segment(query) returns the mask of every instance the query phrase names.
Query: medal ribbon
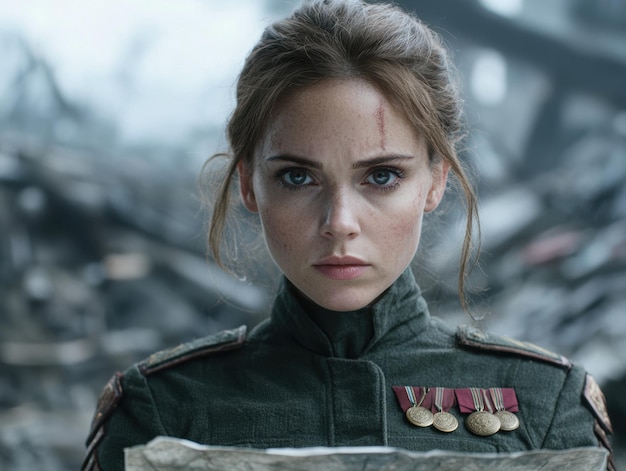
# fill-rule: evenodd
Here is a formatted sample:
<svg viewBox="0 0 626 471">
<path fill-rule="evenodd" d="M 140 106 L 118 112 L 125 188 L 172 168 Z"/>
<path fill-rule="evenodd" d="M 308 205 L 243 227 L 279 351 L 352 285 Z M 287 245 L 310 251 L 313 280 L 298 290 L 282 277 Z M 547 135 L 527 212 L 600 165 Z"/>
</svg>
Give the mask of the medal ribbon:
<svg viewBox="0 0 626 471">
<path fill-rule="evenodd" d="M 491 400 L 488 391 L 489 390 L 483 389 L 480 390 L 484 404 L 488 411 L 488 412 L 493 413 L 496 411 L 495 407 Z"/>
<path fill-rule="evenodd" d="M 515 413 L 520 409 L 514 388 L 490 388 L 486 389 L 476 388 L 461 388 L 457 389 L 447 388 L 429 388 L 410 386 L 393 386 L 393 390 L 401 408 L 405 412 L 413 405 L 421 405 L 434 413 L 439 412 L 436 402 L 437 390 L 441 396 L 441 407 L 443 411 L 448 411 L 458 404 L 461 413 L 469 414 L 477 410 L 480 405 L 488 411 L 495 412 L 501 409 Z M 425 395 L 424 389 L 428 389 Z M 420 404 L 420 399 L 424 396 Z"/>
<path fill-rule="evenodd" d="M 471 413 L 483 409 L 484 407 L 480 390 L 477 388 L 463 388 L 459 389 L 455 389 L 455 393 L 459 407 L 461 413 Z"/>
<path fill-rule="evenodd" d="M 410 407 L 420 405 L 428 409 L 431 409 L 434 398 L 434 391 L 431 389 L 422 387 L 406 386 L 393 386 L 392 388 L 403 411 L 406 412 Z M 423 400 L 419 400 L 423 397 Z"/>
<path fill-rule="evenodd" d="M 448 412 L 452 407 L 456 405 L 456 398 L 453 389 L 448 388 L 436 387 L 434 391 L 434 398 L 431 402 L 430 408 L 432 413 L 441 412 Z"/>
<path fill-rule="evenodd" d="M 496 410 L 505 410 L 511 412 L 518 412 L 519 408 L 518 403 L 515 392 L 513 388 L 490 388 L 489 391 L 494 403 Z"/>
<path fill-rule="evenodd" d="M 499 409 L 491 394 L 491 389 L 501 391 L 502 402 L 504 409 L 510 412 L 518 412 L 518 404 L 515 392 L 513 388 L 492 388 L 488 389 L 472 388 L 462 388 L 454 390 L 461 413 L 471 413 L 475 411 L 480 407 L 485 408 L 489 411 L 494 412 Z"/>
</svg>

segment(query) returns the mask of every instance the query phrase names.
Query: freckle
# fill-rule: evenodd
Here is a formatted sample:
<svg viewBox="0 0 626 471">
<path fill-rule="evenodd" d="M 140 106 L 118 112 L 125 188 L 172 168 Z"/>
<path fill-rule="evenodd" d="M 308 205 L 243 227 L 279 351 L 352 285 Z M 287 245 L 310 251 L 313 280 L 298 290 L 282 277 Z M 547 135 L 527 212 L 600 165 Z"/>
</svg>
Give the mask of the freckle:
<svg viewBox="0 0 626 471">
<path fill-rule="evenodd" d="M 375 113 L 377 127 L 379 132 L 380 140 L 380 146 L 382 150 L 385 150 L 386 145 L 385 140 L 386 142 L 385 118 L 384 113 L 384 105 L 381 101 Z"/>
</svg>

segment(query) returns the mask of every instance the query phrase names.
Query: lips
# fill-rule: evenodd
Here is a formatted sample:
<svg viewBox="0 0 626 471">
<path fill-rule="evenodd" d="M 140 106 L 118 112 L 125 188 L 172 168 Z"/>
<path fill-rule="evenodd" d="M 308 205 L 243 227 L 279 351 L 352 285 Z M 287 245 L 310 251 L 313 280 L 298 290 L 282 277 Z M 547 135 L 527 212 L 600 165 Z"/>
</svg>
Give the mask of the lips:
<svg viewBox="0 0 626 471">
<path fill-rule="evenodd" d="M 335 280 L 351 280 L 357 278 L 363 274 L 369 267 L 368 263 L 356 257 L 348 256 L 329 256 L 331 257 L 326 257 L 315 263 L 313 266 L 317 271 L 327 278 Z"/>
</svg>

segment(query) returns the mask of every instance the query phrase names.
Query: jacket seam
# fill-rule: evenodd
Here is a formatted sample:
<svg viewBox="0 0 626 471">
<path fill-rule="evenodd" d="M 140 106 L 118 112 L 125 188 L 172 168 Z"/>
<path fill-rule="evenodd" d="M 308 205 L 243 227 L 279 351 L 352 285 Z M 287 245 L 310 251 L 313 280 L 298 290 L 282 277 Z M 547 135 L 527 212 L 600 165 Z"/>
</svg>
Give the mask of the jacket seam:
<svg viewBox="0 0 626 471">
<path fill-rule="evenodd" d="M 153 410 L 154 408 L 156 419 L 157 417 L 159 427 L 163 434 L 169 436 L 171 435 L 164 425 L 161 415 L 160 409 L 157 405 L 152 389 L 146 377 L 145 378 L 142 374 L 142 378 L 145 383 L 145 386 L 148 394 L 149 394 Z"/>
<path fill-rule="evenodd" d="M 326 384 L 331 386 L 326 388 L 325 401 L 326 399 L 328 413 L 326 419 L 328 421 L 327 425 L 328 433 L 327 445 L 331 447 L 335 446 L 335 415 L 334 386 L 334 378 L 327 358 L 324 362 L 327 379 Z"/>
<path fill-rule="evenodd" d="M 542 440 L 540 448 L 545 448 L 546 442 L 552 430 L 554 425 L 554 421 L 557 414 L 558 405 L 561 401 L 563 393 L 565 389 L 566 384 L 570 375 L 570 371 L 569 369 L 566 375 L 563 380 L 554 408 L 553 408 L 550 421 Z"/>
</svg>

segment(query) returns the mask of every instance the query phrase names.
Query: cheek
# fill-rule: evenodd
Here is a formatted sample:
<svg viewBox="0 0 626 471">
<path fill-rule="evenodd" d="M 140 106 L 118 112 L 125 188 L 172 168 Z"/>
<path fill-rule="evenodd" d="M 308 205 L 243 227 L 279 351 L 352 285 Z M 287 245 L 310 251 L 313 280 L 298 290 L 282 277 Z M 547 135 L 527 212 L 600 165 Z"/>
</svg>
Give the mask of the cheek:
<svg viewBox="0 0 626 471">
<path fill-rule="evenodd" d="M 380 230 L 377 244 L 382 251 L 381 254 L 390 264 L 397 267 L 404 268 L 414 257 L 417 251 L 420 240 L 422 216 L 421 206 L 418 201 L 414 201 L 410 204 L 403 206 L 402 210 L 394 213 L 392 217 L 385 222 L 381 222 L 379 226 Z"/>
<path fill-rule="evenodd" d="M 298 242 L 300 231 L 298 229 L 302 224 L 301 219 L 292 216 L 290 211 L 280 208 L 276 208 L 272 210 L 264 210 L 259 213 L 267 246 L 272 253 L 272 257 L 280 256 L 280 253 L 289 251 Z"/>
<path fill-rule="evenodd" d="M 404 218 L 400 218 L 395 224 L 388 225 L 387 233 L 386 235 L 389 240 L 394 240 L 397 249 L 402 252 L 408 252 L 414 250 L 418 241 L 419 241 L 421 228 L 421 218 L 414 214 L 411 214 Z"/>
<path fill-rule="evenodd" d="M 379 222 L 379 227 L 385 232 L 387 237 L 392 238 L 397 241 L 403 239 L 407 241 L 419 238 L 419 234 L 421 229 L 421 223 L 423 215 L 424 201 L 423 193 L 421 192 L 400 202 L 394 206 L 395 210 L 388 211 L 386 221 Z"/>
<path fill-rule="evenodd" d="M 287 251 L 293 244 L 294 234 L 298 234 L 298 225 L 301 220 L 298 216 L 298 212 L 287 202 L 285 196 L 267 183 L 270 178 L 264 173 L 262 169 L 257 169 L 255 175 L 254 186 L 259 217 L 261 222 L 264 238 L 267 246 L 270 251 L 273 258 L 280 257 L 281 253 Z"/>
</svg>

